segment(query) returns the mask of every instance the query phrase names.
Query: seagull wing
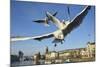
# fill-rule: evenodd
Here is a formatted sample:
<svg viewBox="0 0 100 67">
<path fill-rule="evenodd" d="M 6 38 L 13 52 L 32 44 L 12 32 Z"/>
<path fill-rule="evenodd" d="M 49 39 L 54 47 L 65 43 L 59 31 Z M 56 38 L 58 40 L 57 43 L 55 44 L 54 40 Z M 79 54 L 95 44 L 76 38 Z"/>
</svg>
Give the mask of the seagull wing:
<svg viewBox="0 0 100 67">
<path fill-rule="evenodd" d="M 32 22 L 43 23 L 46 21 L 43 19 L 39 20 L 36 20 Z"/>
<path fill-rule="evenodd" d="M 61 29 L 61 28 L 63 24 L 64 23 L 61 23 L 59 19 L 58 19 L 48 12 L 47 11 L 46 15 L 58 28 Z"/>
<path fill-rule="evenodd" d="M 55 16 L 56 16 L 58 12 L 56 12 L 52 15 Z"/>
<path fill-rule="evenodd" d="M 50 34 L 46 34 L 39 36 L 27 37 L 11 37 L 11 41 L 14 42 L 14 41 L 18 41 L 31 40 L 39 40 L 40 41 L 44 39 L 53 37 L 55 35 L 52 33 L 48 33 Z"/>
<path fill-rule="evenodd" d="M 75 17 L 67 27 L 63 30 L 64 34 L 65 35 L 66 35 L 71 32 L 71 31 L 79 26 L 80 26 L 80 25 L 85 17 L 89 11 L 91 7 L 92 6 L 86 6 L 80 13 L 75 16 Z"/>
<path fill-rule="evenodd" d="M 32 39 L 36 40 L 39 40 L 40 41 L 44 39 L 50 38 L 54 36 L 54 33 L 48 33 L 50 34 L 46 34 L 39 36 L 37 36 Z"/>
</svg>

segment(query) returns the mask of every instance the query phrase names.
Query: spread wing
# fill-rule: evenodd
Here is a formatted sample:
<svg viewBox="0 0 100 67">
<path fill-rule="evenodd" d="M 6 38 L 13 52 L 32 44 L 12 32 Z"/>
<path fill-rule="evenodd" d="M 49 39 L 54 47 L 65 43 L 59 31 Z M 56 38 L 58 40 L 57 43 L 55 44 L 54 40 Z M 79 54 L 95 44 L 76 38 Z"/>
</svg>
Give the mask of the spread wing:
<svg viewBox="0 0 100 67">
<path fill-rule="evenodd" d="M 28 37 L 11 37 L 11 41 L 14 42 L 14 41 L 18 41 L 31 40 L 39 40 L 39 41 L 44 39 L 53 37 L 54 36 L 53 33 L 48 33 L 50 34 L 45 34 L 40 36 L 36 36 Z"/>
<path fill-rule="evenodd" d="M 40 20 L 36 20 L 32 22 L 35 22 L 40 23 L 44 23 L 45 22 L 44 18 L 42 21 L 42 19 Z"/>
<path fill-rule="evenodd" d="M 66 28 L 66 29 L 63 30 L 64 34 L 65 35 L 66 35 L 72 31 L 74 29 L 80 26 L 80 25 L 89 11 L 91 7 L 92 6 L 86 6 L 80 13 L 75 16 L 75 17 L 71 22 Z"/>
<path fill-rule="evenodd" d="M 58 19 L 48 12 L 47 11 L 46 16 L 59 28 L 60 30 L 63 24 L 59 21 L 61 20 Z"/>
<path fill-rule="evenodd" d="M 43 19 L 33 21 L 33 22 L 42 23 L 46 22 L 47 19 L 47 21 L 51 20 L 46 17 L 47 18 Z M 52 15 L 55 16 L 57 15 L 57 12 L 56 12 Z"/>
</svg>

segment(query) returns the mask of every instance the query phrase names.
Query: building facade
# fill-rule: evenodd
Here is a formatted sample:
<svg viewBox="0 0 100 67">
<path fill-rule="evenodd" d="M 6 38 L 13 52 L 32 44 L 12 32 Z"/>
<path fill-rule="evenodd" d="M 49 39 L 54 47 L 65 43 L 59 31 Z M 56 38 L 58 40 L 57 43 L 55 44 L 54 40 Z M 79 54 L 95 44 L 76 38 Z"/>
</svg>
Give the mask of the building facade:
<svg viewBox="0 0 100 67">
<path fill-rule="evenodd" d="M 48 63 L 51 64 L 53 62 L 57 63 L 55 62 L 62 63 L 66 61 L 67 62 L 76 61 L 80 60 L 78 61 L 86 61 L 84 60 L 88 61 L 88 59 L 95 58 L 95 43 L 93 42 L 88 42 L 86 47 L 85 48 L 81 48 L 69 49 L 61 51 L 55 52 L 57 51 L 53 51 L 49 52 L 50 51 L 47 52 L 46 50 L 45 58 L 45 63 L 48 64 Z M 45 49 L 47 50 L 49 49 Z"/>
</svg>

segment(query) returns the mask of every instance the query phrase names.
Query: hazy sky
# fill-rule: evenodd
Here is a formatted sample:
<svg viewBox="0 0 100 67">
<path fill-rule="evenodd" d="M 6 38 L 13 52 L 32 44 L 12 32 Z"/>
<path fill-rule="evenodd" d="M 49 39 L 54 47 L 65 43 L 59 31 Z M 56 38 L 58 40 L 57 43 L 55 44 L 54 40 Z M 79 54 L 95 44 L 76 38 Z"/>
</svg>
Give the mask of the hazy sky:
<svg viewBox="0 0 100 67">
<path fill-rule="evenodd" d="M 58 13 L 56 17 L 60 19 L 62 22 L 63 18 L 64 20 L 68 20 L 67 4 L 58 4 L 52 3 L 54 4 L 47 3 L 31 2 L 12 1 L 11 4 L 11 36 L 33 36 L 45 34 L 52 32 L 56 30 L 57 30 L 56 26 L 52 23 L 51 22 L 49 27 L 47 27 L 42 24 L 39 24 L 31 21 L 38 19 L 41 19 L 45 17 L 45 12 L 47 11 L 51 13 L 53 13 L 57 11 Z M 86 43 L 89 41 L 94 41 L 95 37 L 94 34 L 95 36 L 95 17 L 94 8 L 93 6 L 87 15 L 84 19 L 82 24 L 78 28 L 74 30 L 67 36 L 65 38 L 66 41 L 62 44 L 59 43 L 57 47 L 55 48 L 54 48 L 54 44 L 52 44 L 53 39 L 52 38 L 48 39 L 46 39 L 40 42 L 35 40 L 20 41 L 16 42 L 11 42 L 11 54 L 17 54 L 19 50 L 23 51 L 25 55 L 32 55 L 38 52 L 41 52 L 42 55 L 45 51 L 46 46 L 48 46 L 49 50 L 52 51 L 55 49 L 57 50 L 55 51 L 58 51 L 68 49 L 77 48 L 86 47 Z M 85 6 L 75 5 L 69 5 L 71 15 L 71 19 L 77 15 L 77 13 L 79 13 L 84 7 Z"/>
</svg>

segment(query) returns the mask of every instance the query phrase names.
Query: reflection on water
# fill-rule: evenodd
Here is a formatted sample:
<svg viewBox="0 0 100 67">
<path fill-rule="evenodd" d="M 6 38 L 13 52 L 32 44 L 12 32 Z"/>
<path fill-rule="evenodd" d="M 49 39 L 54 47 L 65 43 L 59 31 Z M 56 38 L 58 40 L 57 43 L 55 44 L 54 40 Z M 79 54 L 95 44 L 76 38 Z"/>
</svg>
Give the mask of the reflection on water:
<svg viewBox="0 0 100 67">
<path fill-rule="evenodd" d="M 31 61 L 27 61 L 15 62 L 11 64 L 11 67 L 20 66 L 27 66 L 36 65 L 34 61 L 30 60 Z M 40 60 L 40 64 L 44 64 L 44 60 Z"/>
<path fill-rule="evenodd" d="M 11 64 L 12 67 L 17 66 L 22 66 L 33 65 L 35 63 L 32 61 L 22 61 L 20 62 L 15 62 Z"/>
</svg>

